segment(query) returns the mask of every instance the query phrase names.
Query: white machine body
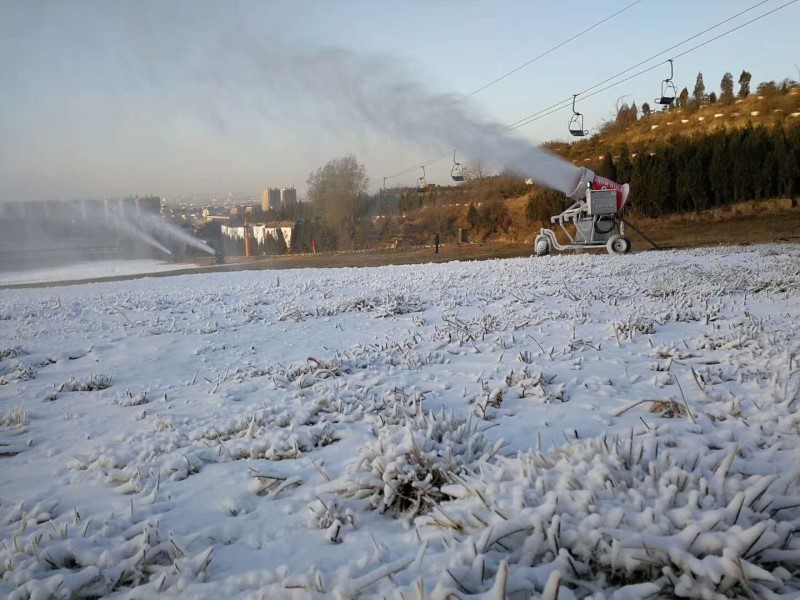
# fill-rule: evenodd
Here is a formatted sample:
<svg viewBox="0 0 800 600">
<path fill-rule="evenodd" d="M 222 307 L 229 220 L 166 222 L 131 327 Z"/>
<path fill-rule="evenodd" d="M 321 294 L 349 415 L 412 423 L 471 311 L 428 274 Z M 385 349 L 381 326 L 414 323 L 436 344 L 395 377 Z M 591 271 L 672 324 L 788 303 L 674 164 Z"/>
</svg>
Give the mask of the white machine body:
<svg viewBox="0 0 800 600">
<path fill-rule="evenodd" d="M 589 189 L 586 193 L 587 214 L 590 216 L 599 215 L 613 215 L 617 213 L 617 190 L 593 190 Z"/>
</svg>

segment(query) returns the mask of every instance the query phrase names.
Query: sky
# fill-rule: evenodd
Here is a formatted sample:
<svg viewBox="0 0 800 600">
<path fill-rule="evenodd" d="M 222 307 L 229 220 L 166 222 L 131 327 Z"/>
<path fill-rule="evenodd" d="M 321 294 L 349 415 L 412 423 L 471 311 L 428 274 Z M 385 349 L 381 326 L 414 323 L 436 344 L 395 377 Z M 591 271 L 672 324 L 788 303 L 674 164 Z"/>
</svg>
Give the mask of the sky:
<svg viewBox="0 0 800 600">
<path fill-rule="evenodd" d="M 761 0 L 641 0 L 606 23 L 473 96 L 466 95 L 631 4 L 634 0 L 404 1 L 166 1 L 152 2 L 0 0 L 0 200 L 58 199 L 153 194 L 172 199 L 186 195 L 241 193 L 257 196 L 262 188 L 296 185 L 303 192 L 309 174 L 332 159 L 351 153 L 365 164 L 375 190 L 385 177 L 450 149 L 445 131 L 471 119 L 507 124 L 571 96 L 755 4 Z M 800 1 L 675 61 L 675 83 L 692 91 L 698 70 L 703 72 L 707 91 L 717 90 L 724 71 L 750 70 L 754 82 L 800 76 L 800 42 L 796 33 Z M 663 66 L 577 104 L 590 131 L 612 116 L 617 101 L 652 102 L 669 67 Z M 568 109 L 521 127 L 515 134 L 536 142 L 567 138 Z M 654 65 L 789 0 L 769 0 L 743 16 L 644 65 Z M 448 183 L 451 162 L 446 160 L 426 168 L 428 182 Z M 387 181 L 387 185 L 413 185 L 421 170 Z M 455 106 L 450 115 L 430 110 L 432 104 L 447 107 Z M 469 160 L 471 148 L 464 148 L 459 160 Z"/>
</svg>

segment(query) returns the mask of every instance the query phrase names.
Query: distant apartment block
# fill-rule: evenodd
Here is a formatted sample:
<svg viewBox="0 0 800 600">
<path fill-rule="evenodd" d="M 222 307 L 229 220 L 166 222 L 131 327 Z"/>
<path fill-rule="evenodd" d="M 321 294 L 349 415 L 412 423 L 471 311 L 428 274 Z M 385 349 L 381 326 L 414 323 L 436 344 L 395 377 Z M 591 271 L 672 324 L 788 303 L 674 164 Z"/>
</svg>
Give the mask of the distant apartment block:
<svg viewBox="0 0 800 600">
<path fill-rule="evenodd" d="M 295 187 L 289 188 L 282 188 L 280 191 L 280 200 L 282 206 L 288 206 L 293 205 L 297 203 L 297 193 Z"/>
<path fill-rule="evenodd" d="M 277 210 L 284 207 L 293 205 L 297 203 L 297 193 L 294 187 L 288 188 L 269 188 L 262 190 L 261 197 L 261 203 L 262 211 L 266 212 L 270 210 Z"/>
<path fill-rule="evenodd" d="M 262 205 L 262 211 L 266 212 L 270 210 L 276 210 L 280 208 L 281 202 L 281 190 L 278 188 L 269 188 L 263 190 L 261 195 Z"/>
</svg>

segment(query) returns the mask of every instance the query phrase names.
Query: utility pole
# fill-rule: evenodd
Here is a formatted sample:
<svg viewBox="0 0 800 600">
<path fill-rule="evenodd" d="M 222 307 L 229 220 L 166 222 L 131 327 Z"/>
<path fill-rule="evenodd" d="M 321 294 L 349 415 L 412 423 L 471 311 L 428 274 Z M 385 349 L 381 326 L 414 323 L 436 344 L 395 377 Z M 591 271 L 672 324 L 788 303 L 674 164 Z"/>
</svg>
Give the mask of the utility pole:
<svg viewBox="0 0 800 600">
<path fill-rule="evenodd" d="M 244 231 L 245 253 L 245 257 L 251 257 L 251 246 L 248 226 L 247 219 L 245 215 L 244 222 Z"/>
</svg>

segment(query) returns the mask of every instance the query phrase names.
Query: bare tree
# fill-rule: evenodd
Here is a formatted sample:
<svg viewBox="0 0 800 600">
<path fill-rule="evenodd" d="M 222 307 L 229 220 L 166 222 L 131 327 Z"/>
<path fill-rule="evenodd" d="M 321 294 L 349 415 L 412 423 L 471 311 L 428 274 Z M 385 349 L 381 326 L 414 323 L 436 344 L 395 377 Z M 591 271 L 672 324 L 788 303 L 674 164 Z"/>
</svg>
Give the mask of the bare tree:
<svg viewBox="0 0 800 600">
<path fill-rule="evenodd" d="M 363 216 L 364 201 L 369 183 L 365 166 L 352 155 L 348 155 L 329 162 L 309 175 L 308 180 L 308 196 L 317 214 L 322 217 L 323 221 L 336 232 L 340 241 L 347 245 L 354 240 L 359 217 Z"/>
<path fill-rule="evenodd" d="M 492 175 L 488 170 L 486 166 L 481 160 L 477 162 L 467 164 L 466 169 L 468 179 L 474 181 L 474 187 L 477 191 L 477 200 L 482 203 L 485 199 L 485 182 L 484 180 Z"/>
</svg>

